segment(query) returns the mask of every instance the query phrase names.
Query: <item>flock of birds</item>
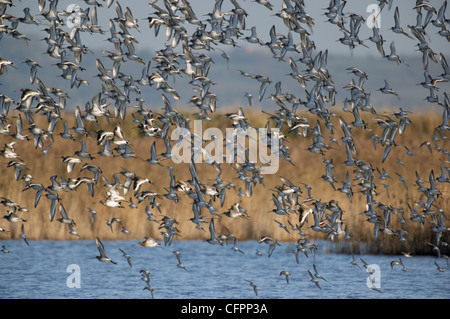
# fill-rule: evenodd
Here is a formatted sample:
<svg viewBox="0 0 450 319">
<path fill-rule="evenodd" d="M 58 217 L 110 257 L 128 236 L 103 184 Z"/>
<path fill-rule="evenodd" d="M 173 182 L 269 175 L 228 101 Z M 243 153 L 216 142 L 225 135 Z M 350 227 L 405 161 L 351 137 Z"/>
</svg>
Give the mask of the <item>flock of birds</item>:
<svg viewBox="0 0 450 319">
<path fill-rule="evenodd" d="M 46 85 L 39 62 L 28 58 L 22 61 L 30 67 L 29 83 L 19 90 L 21 96 L 16 100 L 4 91 L 0 95 L 0 132 L 7 141 L 0 153 L 14 170 L 15 182 L 24 182 L 24 192 L 36 191 L 34 206 L 38 206 L 42 195 L 51 202 L 50 219 L 66 224 L 71 235 L 80 237 L 59 196 L 60 192 L 76 191 L 84 184 L 93 198 L 94 188 L 102 177 L 108 192 L 99 202 L 109 209 L 120 208 L 130 195 L 130 207 L 149 201 L 145 209 L 149 221 L 157 221 L 164 237 L 164 245 L 169 247 L 179 231 L 175 212 L 166 215 L 159 221 L 149 208 L 161 210 L 159 199 L 163 194 L 142 190 L 143 185 L 154 183 L 141 172 L 133 172 L 132 166 L 114 175 L 114 182 L 108 182 L 100 167 L 91 164 L 93 153 L 86 145 L 87 137 L 95 137 L 101 150 L 96 154 L 111 162 L 117 157 L 132 159 L 137 157 L 119 124 L 112 129 L 86 130 L 85 123 L 99 123 L 100 118 L 124 120 L 131 108 L 134 123 L 143 137 L 153 140 L 150 150 L 149 166 L 161 166 L 161 162 L 172 158 L 170 132 L 173 128 L 186 128 L 195 139 L 187 118 L 171 104 L 183 99 L 171 83 L 179 78 L 187 78 L 195 94 L 189 100 L 199 119 L 208 122 L 219 107 L 213 83 L 208 76 L 215 66 L 209 52 L 219 52 L 228 63 L 230 59 L 224 47 L 240 48 L 242 43 L 269 50 L 277 62 L 288 65 L 292 71 L 288 76 L 299 84 L 302 97 L 283 91 L 281 82 L 274 83 L 275 91 L 269 96 L 275 107 L 267 123 L 288 133 L 279 135 L 279 155 L 287 165 L 293 164 L 286 141 L 290 134 L 312 139 L 312 145 L 307 149 L 324 162 L 326 173 L 321 178 L 335 190 L 346 194 L 350 203 L 355 193 L 365 195 L 367 221 L 373 225 L 373 238 L 376 243 L 380 236 L 394 236 L 407 244 L 407 222 L 429 226 L 434 239 L 429 245 L 440 258 L 447 247 L 445 239 L 450 229 L 445 224 L 447 215 L 436 203 L 444 196 L 439 186 L 450 182 L 449 170 L 445 165 L 450 161 L 449 150 L 439 146 L 447 138 L 450 101 L 445 89 L 450 78 L 450 70 L 443 52 L 434 52 L 428 40 L 429 34 L 437 33 L 441 41 L 450 41 L 449 20 L 446 15 L 447 0 L 437 9 L 424 0 L 417 0 L 411 11 L 417 15 L 417 24 L 402 28 L 400 13 L 391 0 L 378 0 L 382 15 L 393 11 L 393 27 L 388 31 L 417 42 L 425 79 L 420 85 L 429 93 L 426 100 L 442 109 L 442 124 L 435 128 L 433 142 L 423 142 L 433 156 L 444 156 L 439 177 L 432 169 L 424 182 L 417 173 L 416 185 L 425 198 L 404 210 L 376 200 L 375 178 L 387 182 L 388 173 L 358 158 L 353 129 L 367 130 L 373 123 L 382 128 L 382 136 L 374 134 L 370 137 L 374 150 L 383 149 L 382 162 L 387 159 L 392 149 L 398 147 L 395 138 L 405 132 L 411 123 L 408 111 L 401 109 L 389 115 L 379 114 L 371 103 L 371 93 L 363 88 L 368 75 L 357 67 L 350 67 L 346 70 L 355 77 L 345 88 L 349 95 L 345 100 L 343 110 L 355 118 L 351 122 L 333 113 L 331 108 L 336 106 L 336 88 L 327 67 L 328 50 L 317 51 L 312 35 L 315 23 L 325 23 L 343 33 L 339 43 L 350 48 L 375 46 L 381 58 L 393 62 L 393 68 L 406 62 L 397 54 L 394 42 L 386 43 L 379 28 L 372 28 L 373 35 L 366 41 L 359 37 L 360 28 L 366 22 L 363 16 L 346 10 L 347 0 L 331 0 L 324 10 L 325 21 L 310 16 L 303 0 L 282 0 L 278 10 L 267 0 L 253 1 L 274 13 L 273 18 L 282 20 L 287 32 L 283 33 L 273 25 L 267 41 L 259 37 L 256 27 L 246 25 L 246 18 L 250 13 L 236 0 L 216 0 L 211 12 L 200 19 L 186 0 L 162 0 L 149 3 L 150 14 L 145 25 L 135 18 L 130 7 L 123 8 L 118 1 L 84 1 L 87 8 L 69 12 L 58 7 L 58 0 L 38 0 L 36 14 L 28 7 L 24 7 L 22 17 L 9 14 L 15 0 L 0 0 L 0 39 L 7 37 L 30 43 L 31 39 L 19 31 L 25 23 L 45 31 L 46 55 L 73 91 L 91 85 L 84 77 L 83 59 L 92 53 L 82 40 L 84 35 L 95 35 L 103 38 L 109 49 L 102 51 L 103 57 L 96 57 L 97 77 L 100 81 L 97 94 L 86 102 L 85 108 L 75 107 L 76 126 L 70 128 L 64 117 L 70 108 L 65 106 L 70 93 Z M 282 176 L 281 183 L 274 189 L 272 213 L 276 216 L 298 216 L 298 224 L 285 225 L 276 219 L 274 227 L 298 231 L 296 255 L 314 246 L 303 231 L 309 217 L 313 222 L 309 227 L 333 242 L 351 237 L 344 222 L 344 213 L 336 199 L 326 202 L 313 198 L 309 186 L 304 185 L 308 195 L 305 201 L 300 185 Z M 233 249 L 241 253 L 236 236 L 228 228 L 226 236 L 216 233 L 214 221 L 219 216 L 216 197 L 223 207 L 226 193 L 235 186 L 222 180 L 222 164 L 215 161 L 205 161 L 220 171 L 213 185 L 200 180 L 194 158 L 190 164 L 191 180 L 178 181 L 169 165 L 170 186 L 164 197 L 178 203 L 182 192 L 192 200 L 192 221 L 199 230 L 208 223 L 210 236 L 205 242 L 214 245 L 225 245 L 230 239 L 233 243 Z M 91 172 L 93 177 L 66 178 L 53 175 L 49 186 L 36 182 L 14 147 L 19 144 L 41 149 L 46 157 L 51 151 L 52 142 L 58 138 L 80 142 L 80 149 L 73 154 L 62 157 L 62 163 L 70 174 L 79 166 L 81 172 Z M 341 140 L 333 140 L 345 146 L 347 159 L 345 163 L 360 187 L 356 192 L 349 172 L 339 188 L 333 170 L 335 163 L 325 157 L 329 147 L 322 134 L 323 129 L 334 135 L 336 117 L 343 134 Z M 136 46 L 140 43 L 133 34 L 149 29 L 158 37 L 161 28 L 165 28 L 166 45 L 148 61 L 137 55 Z M 246 159 L 243 164 L 234 164 L 234 169 L 245 190 L 238 195 L 251 197 L 253 187 L 264 182 L 260 166 Z M 8 212 L 3 219 L 10 223 L 22 222 L 22 238 L 29 246 L 24 227 L 26 220 L 21 213 L 29 210 L 3 196 L 1 202 Z M 259 90 L 258 100 L 262 102 L 273 83 L 269 76 L 237 70 L 240 74 L 255 82 Z M 160 93 L 164 107 L 162 113 L 148 109 L 141 93 L 150 86 Z M 237 112 L 224 115 L 236 128 L 245 132 L 251 127 L 242 107 Z M 7 80 L 7 69 L 15 68 L 18 62 L 0 56 L 0 80 Z M 117 16 L 110 19 L 108 28 L 98 24 L 97 14 L 114 7 Z M 248 212 L 238 202 L 223 214 L 231 218 L 248 217 Z M 264 235 L 258 242 L 268 246 L 268 258 L 280 244 L 276 239 Z M 107 254 L 101 240 L 97 237 L 98 261 L 116 263 Z M 127 63 L 137 63 L 143 71 L 139 76 L 127 74 Z M 147 247 L 156 247 L 162 245 L 150 236 L 138 244 Z M 399 96 L 386 80 L 379 93 Z M 119 224 L 124 234 L 130 233 L 119 218 L 114 218 L 106 223 L 112 229 L 114 223 Z M 48 123 L 48 128 L 40 128 L 34 119 L 38 116 L 44 117 Z M 442 66 L 442 74 L 432 76 L 430 64 Z M 155 142 L 159 138 L 167 148 L 162 154 L 157 152 Z M 141 270 L 142 277 L 153 294 L 148 271 Z M 319 289 L 320 274 L 308 271 L 312 280 Z M 302 110 L 318 118 L 313 124 L 300 114 Z M 78 19 L 72 29 L 67 28 L 67 19 L 74 16 Z M 394 229 L 391 218 L 399 217 L 401 228 Z M 255 103 L 252 94 L 245 92 L 249 107 Z M 184 268 L 178 251 L 173 251 L 180 268 Z M 362 112 L 373 118 L 372 124 L 362 119 Z M 391 264 L 405 267 L 400 259 Z M 286 279 L 289 283 L 289 272 L 280 272 Z M 94 223 L 96 211 L 89 209 Z M 17 113 L 13 117 L 9 111 L 13 108 Z M 130 263 L 130 255 L 121 251 Z M 256 283 L 249 281 L 256 293 Z M 210 216 L 201 213 L 206 208 Z"/>
</svg>

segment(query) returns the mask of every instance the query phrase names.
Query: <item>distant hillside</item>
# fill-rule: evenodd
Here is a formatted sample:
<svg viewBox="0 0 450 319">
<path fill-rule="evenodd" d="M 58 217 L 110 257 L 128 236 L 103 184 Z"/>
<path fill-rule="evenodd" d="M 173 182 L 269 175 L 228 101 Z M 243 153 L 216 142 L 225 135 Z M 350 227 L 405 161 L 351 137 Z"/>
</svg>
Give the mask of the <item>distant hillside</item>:
<svg viewBox="0 0 450 319">
<path fill-rule="evenodd" d="M 237 105 L 249 105 L 245 93 L 253 94 L 254 107 L 268 109 L 276 106 L 268 97 L 275 91 L 275 83 L 281 81 L 282 90 L 293 94 L 298 98 L 305 100 L 305 89 L 287 74 L 293 71 L 289 68 L 288 55 L 285 62 L 275 61 L 268 50 L 260 50 L 249 47 L 243 50 L 226 48 L 230 59 L 228 63 L 220 51 L 206 53 L 213 58 L 214 64 L 208 76 L 214 83 L 209 91 L 216 93 L 218 108 Z M 425 100 L 430 92 L 419 85 L 424 79 L 420 51 L 415 55 L 402 57 L 410 66 L 400 65 L 382 58 L 377 54 L 373 54 L 368 48 L 368 54 L 357 57 L 350 55 L 335 55 L 329 51 L 327 67 L 337 90 L 336 102 L 341 109 L 342 102 L 350 95 L 343 87 L 356 77 L 346 71 L 347 67 L 358 67 L 370 76 L 364 85 L 365 92 L 371 93 L 371 104 L 376 108 L 390 106 L 408 109 L 433 106 Z M 42 66 L 38 71 L 38 77 L 45 79 L 47 87 L 56 87 L 68 93 L 70 98 L 67 102 L 68 109 L 77 105 L 82 106 L 98 93 L 100 82 L 96 77 L 97 71 L 94 54 L 89 53 L 84 56 L 81 65 L 86 70 L 81 73 L 80 77 L 88 81 L 90 85 L 71 90 L 69 81 L 61 78 L 61 72 L 56 65 L 59 61 L 44 54 L 46 47 L 45 41 L 33 41 L 29 44 L 18 45 L 16 41 L 4 37 L 0 51 L 0 56 L 15 61 L 17 69 L 10 68 L 7 75 L 1 78 L 1 92 L 17 100 L 21 96 L 17 89 L 29 85 L 29 67 L 24 63 L 19 63 L 27 57 L 38 61 Z M 194 94 L 191 85 L 187 85 L 189 80 L 185 77 L 171 84 L 181 96 L 178 106 L 193 106 L 188 102 Z M 241 70 L 251 74 L 261 74 L 269 77 L 271 82 L 262 101 L 258 101 L 260 83 L 255 80 L 244 77 L 236 70 Z M 141 87 L 141 96 L 149 106 L 161 107 L 161 94 L 153 87 Z M 135 80 L 139 79 L 142 73 L 143 66 L 133 61 L 128 61 L 121 67 L 125 74 L 133 74 Z M 384 86 L 385 78 L 390 84 L 398 93 L 401 99 L 392 96 L 387 96 L 376 90 Z M 137 52 L 146 63 L 155 56 L 155 52 L 148 49 Z M 439 63 L 430 62 L 429 69 L 434 77 L 443 73 Z M 301 54 L 291 55 L 297 62 Z M 299 69 L 306 70 L 305 66 L 298 62 Z M 314 84 L 310 81 L 306 90 L 311 89 Z M 183 61 L 180 57 L 180 68 L 184 68 Z M 134 97 L 129 104 L 135 104 Z"/>
</svg>

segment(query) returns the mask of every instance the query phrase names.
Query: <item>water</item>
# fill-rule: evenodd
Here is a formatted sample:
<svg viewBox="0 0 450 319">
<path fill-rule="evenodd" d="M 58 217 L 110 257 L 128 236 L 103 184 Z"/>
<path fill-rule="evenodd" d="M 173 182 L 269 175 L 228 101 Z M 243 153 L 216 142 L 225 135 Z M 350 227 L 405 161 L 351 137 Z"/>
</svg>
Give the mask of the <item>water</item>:
<svg viewBox="0 0 450 319">
<path fill-rule="evenodd" d="M 103 241 L 108 257 L 119 263 L 117 265 L 102 263 L 94 258 L 99 254 L 94 240 L 66 241 L 30 241 L 29 248 L 23 241 L 14 240 L 0 242 L 9 250 L 10 254 L 0 253 L 0 299 L 47 299 L 147 299 L 152 298 L 150 291 L 142 289 L 147 285 L 141 279 L 140 269 L 149 270 L 155 299 L 250 299 L 254 298 L 275 299 L 329 299 L 370 299 L 374 298 L 391 299 L 450 299 L 450 270 L 445 259 L 428 256 L 401 257 L 408 271 L 404 272 L 401 266 L 390 267 L 391 260 L 398 260 L 399 256 L 358 255 L 354 256 L 360 267 L 351 264 L 352 255 L 328 253 L 328 243 L 317 242 L 318 250 L 315 257 L 301 254 L 299 265 L 292 253 L 286 251 L 294 246 L 290 243 L 281 243 L 270 258 L 267 257 L 268 246 L 255 241 L 239 242 L 238 246 L 244 254 L 232 250 L 232 246 L 214 246 L 201 241 L 174 241 L 170 247 L 148 248 L 134 245 L 138 241 Z M 369 274 L 360 259 L 361 257 L 377 271 L 372 276 L 380 286 L 381 293 L 366 287 Z M 307 269 L 314 273 L 313 264 L 327 281 L 319 280 L 321 290 L 310 280 Z M 173 252 L 176 248 L 181 254 L 181 260 L 187 271 L 177 267 L 177 261 Z M 133 267 L 129 266 L 119 248 L 131 255 Z M 279 274 L 284 269 L 291 273 L 289 284 Z M 258 297 L 254 293 L 253 288 L 244 280 L 251 280 L 258 285 Z M 444 272 L 438 271 L 434 261 L 444 268 Z M 263 256 L 256 256 L 257 249 L 263 252 Z"/>
</svg>

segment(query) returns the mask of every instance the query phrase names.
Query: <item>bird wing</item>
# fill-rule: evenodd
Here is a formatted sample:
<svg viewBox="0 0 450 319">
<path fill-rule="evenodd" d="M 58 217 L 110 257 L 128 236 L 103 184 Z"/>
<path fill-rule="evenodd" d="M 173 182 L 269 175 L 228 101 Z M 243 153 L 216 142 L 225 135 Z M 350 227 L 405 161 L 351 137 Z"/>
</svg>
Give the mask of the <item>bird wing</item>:
<svg viewBox="0 0 450 319">
<path fill-rule="evenodd" d="M 269 245 L 268 257 L 269 257 L 271 256 L 273 252 L 276 247 L 276 244 L 273 244 Z"/>
<path fill-rule="evenodd" d="M 69 219 L 69 218 L 65 209 L 63 205 L 64 204 L 60 204 L 59 209 L 59 211 L 63 219 Z"/>
<path fill-rule="evenodd" d="M 103 244 L 97 236 L 96 240 L 96 244 L 98 249 L 101 256 L 102 257 L 106 257 L 106 254 Z"/>
<path fill-rule="evenodd" d="M 213 239 L 217 238 L 214 225 L 214 220 L 212 217 L 209 225 L 209 230 L 211 235 L 211 239 Z"/>
<path fill-rule="evenodd" d="M 152 160 L 156 160 L 156 146 L 154 141 L 151 147 L 151 158 Z"/>
<path fill-rule="evenodd" d="M 81 117 L 81 112 L 78 106 L 77 105 L 75 112 L 76 117 L 77 127 L 81 128 L 85 126 L 84 125 Z"/>
</svg>

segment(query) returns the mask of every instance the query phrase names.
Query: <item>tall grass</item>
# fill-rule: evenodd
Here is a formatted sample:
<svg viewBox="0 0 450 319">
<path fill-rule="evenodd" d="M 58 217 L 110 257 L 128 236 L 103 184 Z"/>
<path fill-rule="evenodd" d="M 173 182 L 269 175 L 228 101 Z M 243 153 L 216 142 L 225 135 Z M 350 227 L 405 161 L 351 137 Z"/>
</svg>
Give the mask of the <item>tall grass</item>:
<svg viewBox="0 0 450 319">
<path fill-rule="evenodd" d="M 370 138 L 373 133 L 381 136 L 382 130 L 375 122 L 371 114 L 363 115 L 369 129 L 353 128 L 355 144 L 358 152 L 355 158 L 373 164 L 376 188 L 375 200 L 405 213 L 408 242 L 400 242 L 398 236 L 381 235 L 377 244 L 373 243 L 373 224 L 367 222 L 363 213 L 366 209 L 365 195 L 358 191 L 354 168 L 344 165 L 346 157 L 338 116 L 331 119 L 334 126 L 332 136 L 321 122 L 324 139 L 330 147 L 323 156 L 311 153 L 307 149 L 312 143 L 312 136 L 296 136 L 293 132 L 284 131 L 294 166 L 280 157 L 280 167 L 277 174 L 264 175 L 264 183 L 254 185 L 252 196 L 238 197 L 239 187 L 245 193 L 245 185 L 237 176 L 234 164 L 221 164 L 223 183 L 232 183 L 234 187 L 227 190 L 225 202 L 222 208 L 217 198 L 213 203 L 217 211 L 216 215 L 209 214 L 207 207 L 202 209 L 202 216 L 216 218 L 215 223 L 217 233 L 226 234 L 225 226 L 240 240 L 257 239 L 264 235 L 270 236 L 280 241 L 295 241 L 299 239 L 298 231 L 290 229 L 289 222 L 297 225 L 299 217 L 294 213 L 281 216 L 271 212 L 274 207 L 272 195 L 276 186 L 282 184 L 280 176 L 286 177 L 302 189 L 300 200 L 308 199 L 305 184 L 312 186 L 312 197 L 326 203 L 335 199 L 343 211 L 344 223 L 347 227 L 352 240 L 338 239 L 337 250 L 358 252 L 364 247 L 371 252 L 392 253 L 411 251 L 419 255 L 432 252 L 433 234 L 428 223 L 422 226 L 411 221 L 408 205 L 419 209 L 416 204 L 421 200 L 427 200 L 415 184 L 416 172 L 426 182 L 431 169 L 439 177 L 441 163 L 448 163 L 447 155 L 434 149 L 430 152 L 423 142 L 428 141 L 444 150 L 449 149 L 447 140 L 433 141 L 434 128 L 442 122 L 441 114 L 433 112 L 427 113 L 416 112 L 410 115 L 411 123 L 403 134 L 396 137 L 396 145 L 385 162 L 381 162 L 383 148 L 378 144 L 376 150 Z M 106 158 L 96 154 L 103 148 L 97 144 L 95 133 L 85 138 L 88 152 L 94 156 L 93 160 L 83 159 L 83 163 L 89 163 L 99 166 L 102 171 L 93 196 L 88 192 L 86 185 L 82 185 L 77 190 L 59 192 L 60 201 L 76 224 L 75 228 L 80 237 L 71 235 L 67 226 L 57 221 L 59 212 L 52 223 L 49 218 L 50 200 L 43 195 L 38 205 L 34 208 L 35 190 L 31 189 L 24 190 L 25 183 L 22 179 L 14 180 L 14 167 L 7 167 L 11 159 L 1 158 L 0 174 L 1 178 L 0 195 L 28 209 L 17 213 L 25 219 L 25 230 L 29 240 L 47 239 L 62 240 L 91 239 L 97 237 L 104 239 L 141 239 L 148 236 L 163 240 L 160 225 L 162 214 L 177 219 L 179 232 L 175 240 L 205 239 L 209 237 L 208 224 L 199 229 L 189 219 L 193 216 L 192 207 L 193 200 L 183 193 L 179 193 L 179 203 L 165 198 L 170 182 L 168 166 L 173 167 L 173 172 L 177 180 L 186 181 L 190 179 L 189 164 L 176 164 L 169 160 L 162 161 L 162 166 L 148 164 L 147 160 L 150 156 L 150 146 L 155 140 L 158 155 L 166 149 L 160 139 L 141 136 L 136 124 L 129 115 L 125 121 L 111 118 L 110 124 L 100 117 L 99 123 L 87 123 L 86 128 L 90 133 L 100 129 L 111 131 L 116 125 L 120 125 L 137 158 L 125 159 L 120 157 Z M 81 148 L 80 140 L 84 137 L 77 136 L 75 141 L 60 138 L 59 133 L 64 129 L 60 120 L 54 132 L 54 141 L 48 139 L 42 148 L 33 146 L 33 141 L 17 141 L 9 136 L 0 135 L 0 145 L 15 141 L 15 150 L 27 167 L 22 174 L 32 174 L 32 182 L 50 186 L 50 176 L 57 176 L 57 180 L 93 176 L 88 170 L 80 171 L 82 165 L 77 165 L 70 174 L 62 162 L 62 156 L 71 156 Z M 144 184 L 141 189 L 156 192 L 161 195 L 155 201 L 160 204 L 161 213 L 156 207 L 151 208 L 147 200 L 140 203 L 129 192 L 125 198 L 132 199 L 137 208 L 129 208 L 129 202 L 122 202 L 124 208 L 109 208 L 100 203 L 107 193 L 103 177 L 112 183 L 114 173 L 123 183 L 125 179 L 123 173 L 127 170 L 150 180 L 152 184 Z M 354 193 L 352 202 L 341 192 L 334 189 L 320 177 L 325 174 L 324 159 L 332 160 L 337 189 L 348 172 L 352 179 Z M 196 166 L 201 182 L 212 185 L 219 172 L 214 167 L 200 162 Z M 12 223 L 2 220 L 0 226 L 10 232 L 0 232 L 0 239 L 17 239 L 21 231 L 21 223 Z M 448 195 L 449 183 L 437 183 L 442 194 L 434 203 L 448 216 L 449 204 Z M 249 217 L 233 219 L 221 214 L 237 201 L 246 209 Z M 203 122 L 204 129 L 211 126 L 223 129 L 232 125 L 232 121 L 217 113 L 210 122 Z M 263 128 L 268 119 L 263 113 L 245 111 L 249 122 L 254 127 Z M 310 227 L 314 222 L 311 215 L 302 229 L 307 239 L 327 239 L 327 234 L 314 232 Z M 125 235 L 118 224 L 113 224 L 113 232 L 105 223 L 114 217 L 119 218 L 131 233 Z M 63 114 L 63 119 L 71 127 L 75 126 L 75 120 L 72 114 Z M 391 178 L 385 181 L 379 179 L 377 168 L 386 170 Z M 397 229 L 401 228 L 399 213 L 392 218 L 392 228 Z M 335 112 L 349 123 L 353 120 L 351 113 Z M 313 127 L 316 123 L 317 117 L 307 113 L 303 113 Z M 36 117 L 36 123 L 43 129 L 48 125 L 45 119 Z M 145 212 L 146 205 L 154 215 L 155 221 L 149 221 Z M 274 219 L 288 226 L 289 233 L 278 226 Z M 89 208 L 97 211 L 95 224 L 92 220 Z M 50 143 L 50 148 L 46 157 L 41 151 Z M 404 146 L 408 147 L 415 155 L 407 156 Z M 31 137 L 28 124 L 24 123 L 24 131 Z M 407 188 L 400 180 L 399 174 L 406 180 Z M 383 185 L 389 185 L 389 198 Z"/>
</svg>

